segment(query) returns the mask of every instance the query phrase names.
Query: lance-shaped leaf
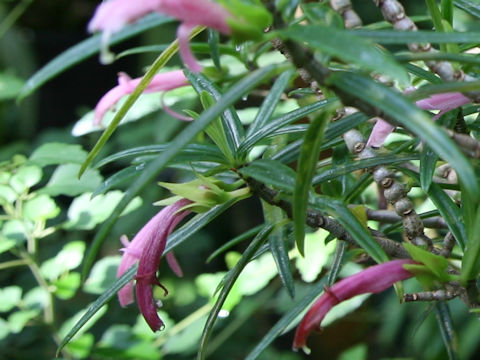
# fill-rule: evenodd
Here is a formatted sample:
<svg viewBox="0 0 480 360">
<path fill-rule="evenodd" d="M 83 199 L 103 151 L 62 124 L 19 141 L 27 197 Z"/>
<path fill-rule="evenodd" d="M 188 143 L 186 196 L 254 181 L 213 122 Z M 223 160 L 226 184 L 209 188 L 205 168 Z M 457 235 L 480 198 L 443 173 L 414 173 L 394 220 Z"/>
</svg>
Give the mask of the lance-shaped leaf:
<svg viewBox="0 0 480 360">
<path fill-rule="evenodd" d="M 295 25 L 287 28 L 279 32 L 280 36 L 288 38 L 299 42 L 306 43 L 313 48 L 321 51 L 349 63 L 355 64 L 362 69 L 375 72 L 379 72 L 400 81 L 404 84 L 409 84 L 407 72 L 389 53 L 381 49 L 375 44 L 346 30 L 342 30 L 320 25 L 309 25 L 307 26 Z"/>
</svg>

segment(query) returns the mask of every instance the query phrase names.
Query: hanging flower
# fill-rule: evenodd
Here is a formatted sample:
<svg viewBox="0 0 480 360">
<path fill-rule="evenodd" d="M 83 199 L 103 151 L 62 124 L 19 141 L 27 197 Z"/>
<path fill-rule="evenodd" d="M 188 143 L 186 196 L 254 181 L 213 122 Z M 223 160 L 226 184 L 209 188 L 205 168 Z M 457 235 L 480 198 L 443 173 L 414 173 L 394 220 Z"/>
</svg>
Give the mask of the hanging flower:
<svg viewBox="0 0 480 360">
<path fill-rule="evenodd" d="M 101 122 L 106 112 L 117 104 L 117 103 L 122 97 L 132 93 L 138 85 L 142 79 L 142 78 L 131 79 L 126 73 L 118 73 L 118 85 L 110 90 L 100 99 L 95 108 L 94 125 L 99 125 Z M 143 93 L 163 92 L 189 85 L 188 81 L 182 70 L 176 70 L 158 74 L 154 76 L 152 80 Z M 166 111 L 171 114 L 171 109 Z M 179 118 L 182 120 L 186 120 L 186 118 Z"/>
<path fill-rule="evenodd" d="M 461 93 L 455 92 L 451 93 L 435 94 L 425 99 L 420 100 L 416 102 L 416 105 L 423 110 L 441 110 L 433 118 L 434 121 L 445 113 L 449 111 L 462 106 L 472 101 Z M 379 119 L 374 126 L 367 142 L 367 146 L 379 147 L 382 146 L 388 135 L 395 130 L 395 126 L 391 125 L 383 119 Z"/>
<path fill-rule="evenodd" d="M 111 0 L 102 3 L 98 6 L 94 15 L 88 25 L 89 32 L 102 31 L 102 53 L 101 60 L 105 63 L 111 62 L 114 59 L 108 51 L 108 43 L 112 34 L 118 31 L 127 24 L 135 21 L 141 17 L 154 11 L 177 18 L 181 23 L 177 31 L 177 36 L 179 40 L 179 52 L 187 67 L 194 72 L 200 72 L 202 68 L 195 58 L 190 49 L 189 42 L 189 36 L 192 29 L 196 26 L 205 26 L 219 31 L 225 34 L 230 34 L 231 30 L 227 23 L 227 19 L 232 16 L 224 7 L 210 0 L 145 0 L 141 1 L 123 0 Z"/>
<path fill-rule="evenodd" d="M 122 239 L 125 246 L 122 250 L 124 253 L 117 272 L 117 277 L 121 276 L 132 266 L 139 260 L 139 264 L 136 277 L 136 295 L 139 308 L 142 314 L 150 327 L 153 331 L 157 331 L 163 327 L 163 323 L 157 313 L 157 308 L 153 296 L 153 286 L 157 285 L 163 288 L 167 294 L 166 288 L 159 282 L 156 276 L 160 261 L 165 249 L 167 238 L 176 226 L 191 211 L 182 209 L 191 203 L 188 199 L 181 199 L 173 204 L 165 207 L 146 224 L 137 234 L 131 242 Z M 123 287 L 118 293 L 119 302 L 122 306 L 126 306 L 134 301 L 133 296 L 133 281 Z M 182 272 L 173 256 L 167 254 L 167 258 L 175 273 Z"/>
<path fill-rule="evenodd" d="M 325 287 L 325 291 L 309 310 L 297 328 L 295 335 L 293 346 L 295 350 L 301 348 L 306 348 L 306 341 L 309 334 L 314 330 L 321 330 L 321 323 L 325 316 L 330 310 L 334 306 L 357 295 L 368 293 L 378 293 L 385 290 L 396 282 L 410 278 L 414 275 L 403 268 L 403 265 L 416 263 L 412 260 L 406 259 L 395 260 L 370 267 L 358 273 L 341 280 L 335 284 L 330 288 Z"/>
</svg>

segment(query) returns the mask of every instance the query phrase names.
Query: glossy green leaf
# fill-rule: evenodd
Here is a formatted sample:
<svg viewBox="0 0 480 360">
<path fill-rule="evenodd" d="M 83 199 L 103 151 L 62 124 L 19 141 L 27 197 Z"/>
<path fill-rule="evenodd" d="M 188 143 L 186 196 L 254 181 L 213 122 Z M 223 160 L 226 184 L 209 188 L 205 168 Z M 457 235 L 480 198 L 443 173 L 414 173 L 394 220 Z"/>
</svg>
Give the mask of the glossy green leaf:
<svg viewBox="0 0 480 360">
<path fill-rule="evenodd" d="M 216 257 L 221 254 L 238 244 L 248 239 L 253 236 L 256 236 L 261 229 L 266 225 L 262 224 L 261 224 L 246 231 L 240 235 L 237 236 L 224 244 L 217 249 L 210 255 L 209 256 L 206 261 L 208 263 Z"/>
<path fill-rule="evenodd" d="M 376 262 L 381 263 L 390 260 L 384 251 L 372 237 L 368 231 L 364 226 L 348 208 L 342 201 L 323 196 L 314 196 L 309 204 L 315 209 L 333 216 L 345 229 L 352 237 Z"/>
<path fill-rule="evenodd" d="M 18 99 L 21 100 L 32 93 L 41 86 L 59 74 L 76 64 L 99 52 L 101 45 L 101 35 L 95 35 L 81 42 L 70 48 L 52 60 L 35 73 L 27 82 L 20 92 Z M 173 19 L 155 13 L 146 16 L 133 24 L 125 26 L 122 30 L 112 35 L 109 43 L 113 45 L 121 41 L 134 36 L 144 31 L 153 27 L 168 23 L 173 21 Z"/>
<path fill-rule="evenodd" d="M 438 155 L 433 152 L 428 146 L 425 146 L 421 154 L 420 159 L 420 184 L 423 191 L 427 192 L 432 182 L 438 159 Z"/>
<path fill-rule="evenodd" d="M 231 154 L 235 154 L 238 148 L 238 147 L 244 136 L 244 130 L 239 118 L 233 106 L 228 106 L 221 115 L 223 127 L 225 132 L 224 135 L 226 138 L 230 148 Z M 195 74 L 188 71 L 187 77 L 192 85 L 198 93 L 205 91 L 212 96 L 214 101 L 217 102 L 222 98 L 222 94 L 214 84 L 201 74 Z"/>
<path fill-rule="evenodd" d="M 447 281 L 451 279 L 447 273 L 448 261 L 445 257 L 438 255 L 433 254 L 430 252 L 412 244 L 408 243 L 404 243 L 403 246 L 409 253 L 412 257 L 413 260 L 420 262 L 426 266 L 436 277 L 442 281 Z"/>
<path fill-rule="evenodd" d="M 313 178 L 312 183 L 313 185 L 317 185 L 322 183 L 353 172 L 357 170 L 370 168 L 381 165 L 397 164 L 406 162 L 418 159 L 418 155 L 404 156 L 385 155 L 383 156 L 380 155 L 375 157 L 351 162 L 340 165 L 334 166 L 328 169 L 320 169 L 320 173 Z"/>
<path fill-rule="evenodd" d="M 288 252 L 289 250 L 287 242 L 288 242 L 285 226 L 281 225 L 277 225 L 272 231 L 268 238 L 268 242 L 269 248 L 275 261 L 279 276 L 289 296 L 293 299 L 295 295 L 294 281 Z M 279 224 L 286 221 L 287 218 L 285 212 L 279 208 L 262 201 L 264 217 L 267 222 L 274 225 Z"/>
<path fill-rule="evenodd" d="M 467 223 L 467 229 L 468 241 L 464 252 L 464 256 L 462 262 L 462 277 L 463 283 L 477 278 L 480 272 L 480 207 L 477 207 L 475 216 L 474 221 L 469 229 Z"/>
<path fill-rule="evenodd" d="M 455 360 L 459 359 L 458 350 L 458 342 L 453 326 L 453 322 L 451 314 L 447 303 L 443 301 L 435 302 L 434 308 L 438 326 L 439 327 L 443 342 L 447 351 L 448 356 L 449 360 Z"/>
<path fill-rule="evenodd" d="M 142 163 L 136 166 L 131 166 L 123 169 L 119 171 L 103 181 L 92 193 L 92 198 L 96 197 L 97 195 L 104 194 L 109 191 L 116 188 L 120 185 L 129 182 L 133 181 L 135 178 L 139 176 L 145 167 L 145 163 Z"/>
<path fill-rule="evenodd" d="M 454 5 L 459 8 L 465 11 L 471 15 L 475 17 L 480 18 L 480 4 L 473 1 L 463 0 L 454 0 Z"/>
<path fill-rule="evenodd" d="M 238 172 L 244 176 L 251 177 L 267 185 L 271 185 L 281 190 L 292 192 L 295 185 L 296 174 L 294 170 L 287 166 L 277 161 L 265 159 L 260 159 L 254 161 L 247 166 L 239 169 Z"/>
<path fill-rule="evenodd" d="M 461 249 L 464 250 L 467 242 L 467 235 L 464 221 L 463 220 L 462 212 L 458 206 L 445 192 L 438 184 L 432 183 L 429 188 L 428 195 L 439 211 L 456 240 Z"/>
<path fill-rule="evenodd" d="M 275 66 L 271 65 L 253 72 L 230 88 L 215 105 L 205 111 L 193 122 L 180 133 L 171 144 L 169 148 L 148 165 L 143 173 L 135 181 L 130 187 L 109 218 L 96 235 L 86 259 L 83 272 L 83 278 L 89 270 L 103 241 L 123 210 L 138 193 L 148 184 L 152 182 L 167 164 L 183 148 L 197 136 L 212 120 L 220 115 L 227 108 L 256 86 L 274 76 L 277 70 Z"/>
<path fill-rule="evenodd" d="M 356 36 L 353 32 L 320 25 L 309 25 L 305 26 L 293 25 L 279 32 L 280 36 L 309 45 L 316 49 L 338 58 L 346 62 L 354 64 L 366 70 L 384 74 L 405 84 L 409 83 L 408 76 L 404 68 L 396 62 L 394 58 L 387 52 L 382 50 L 375 44 L 367 40 L 369 38 L 362 36 Z"/>
<path fill-rule="evenodd" d="M 248 247 L 243 253 L 241 258 L 234 267 L 230 270 L 222 281 L 223 285 L 222 289 L 219 294 L 218 298 L 207 319 L 200 343 L 199 350 L 197 354 L 197 360 L 203 360 L 205 357 L 207 343 L 214 325 L 216 319 L 230 291 L 244 268 L 263 244 L 273 229 L 273 225 L 266 225 L 257 235 L 252 241 Z"/>
<path fill-rule="evenodd" d="M 433 31 L 422 30 L 416 31 L 407 31 L 385 30 L 380 31 L 360 29 L 351 30 L 351 33 L 359 37 L 375 42 L 383 44 L 394 44 L 417 43 L 437 43 L 441 44 L 450 43 L 468 43 L 470 42 L 477 43 L 480 36 L 480 32 L 469 31 L 467 32 L 460 32 L 444 33 Z"/>
<path fill-rule="evenodd" d="M 398 53 L 394 56 L 399 62 L 422 61 L 427 61 L 432 60 L 439 61 L 443 60 L 448 61 L 457 62 L 465 64 L 472 64 L 476 65 L 480 64 L 480 59 L 478 56 L 470 54 L 455 54 L 442 52 L 432 52 L 410 53 Z"/>
<path fill-rule="evenodd" d="M 222 154 L 216 146 L 211 144 L 199 144 L 193 143 L 185 146 L 175 157 L 172 161 L 179 162 L 208 161 L 222 163 L 225 159 Z M 152 155 L 157 156 L 163 152 L 171 146 L 170 142 L 165 144 L 151 145 L 128 149 L 114 154 L 107 157 L 98 162 L 94 167 L 98 168 L 115 161 L 122 160 L 132 157 L 138 157 L 148 155 Z"/>
<path fill-rule="evenodd" d="M 338 72 L 331 75 L 328 79 L 329 84 L 338 88 L 352 96 L 356 97 L 381 110 L 427 143 L 441 158 L 450 163 L 457 173 L 460 181 L 465 187 L 465 189 L 472 199 L 477 199 L 480 194 L 480 188 L 474 171 L 470 163 L 465 156 L 443 130 L 436 125 L 425 112 L 421 110 L 403 96 L 391 89 L 375 82 L 369 78 L 356 74 L 345 72 Z"/>
<path fill-rule="evenodd" d="M 322 100 L 314 103 L 292 111 L 282 115 L 272 120 L 256 132 L 252 134 L 245 139 L 240 146 L 238 150 L 239 153 L 243 153 L 251 149 L 251 147 L 264 138 L 273 133 L 280 128 L 287 125 L 312 113 L 317 110 L 329 105 L 336 101 L 335 99 L 330 99 L 326 100 Z"/>
<path fill-rule="evenodd" d="M 335 282 L 337 278 L 344 261 L 345 253 L 347 246 L 346 242 L 344 241 L 337 241 L 336 247 L 332 263 L 330 270 L 328 274 L 327 283 L 328 286 L 332 286 Z"/>
<path fill-rule="evenodd" d="M 301 255 L 304 255 L 305 224 L 307 214 L 308 201 L 311 188 L 311 184 L 318 160 L 320 150 L 320 146 L 322 142 L 325 129 L 330 116 L 330 111 L 324 111 L 313 119 L 303 139 L 300 155 L 298 161 L 296 181 L 293 196 L 292 213 L 294 228 L 294 236 L 297 248 Z"/>
<path fill-rule="evenodd" d="M 293 70 L 288 70 L 280 75 L 271 88 L 268 93 L 261 105 L 257 113 L 253 122 L 250 126 L 247 132 L 247 138 L 261 129 L 268 123 L 287 85 L 293 73 Z"/>
<path fill-rule="evenodd" d="M 305 311 L 312 302 L 324 291 L 324 287 L 326 284 L 325 278 L 323 278 L 315 284 L 309 291 L 306 296 L 301 299 L 296 301 L 295 305 L 283 315 L 281 319 L 273 326 L 263 338 L 247 356 L 245 360 L 256 360 L 264 350 L 278 337 L 283 334 L 283 333 L 301 313 Z"/>
<path fill-rule="evenodd" d="M 415 91 L 408 94 L 407 97 L 412 100 L 417 100 L 425 98 L 433 94 L 439 93 L 454 92 L 463 92 L 476 91 L 480 90 L 480 81 L 474 81 L 470 82 L 451 82 L 447 83 L 431 84 L 423 86 Z"/>
</svg>

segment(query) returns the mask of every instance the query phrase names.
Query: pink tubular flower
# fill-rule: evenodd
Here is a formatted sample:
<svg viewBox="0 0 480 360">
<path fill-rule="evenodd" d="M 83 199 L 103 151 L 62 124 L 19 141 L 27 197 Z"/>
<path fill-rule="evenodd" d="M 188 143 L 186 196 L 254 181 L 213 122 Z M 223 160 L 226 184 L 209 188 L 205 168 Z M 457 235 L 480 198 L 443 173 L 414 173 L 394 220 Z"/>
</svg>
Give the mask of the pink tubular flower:
<svg viewBox="0 0 480 360">
<path fill-rule="evenodd" d="M 124 96 L 132 93 L 138 85 L 142 79 L 142 78 L 131 79 L 126 73 L 118 73 L 118 85 L 110 90 L 100 99 L 95 108 L 94 125 L 99 125 L 101 122 L 106 112 L 113 107 Z M 176 70 L 158 74 L 154 76 L 152 80 L 143 93 L 149 93 L 173 90 L 177 88 L 189 85 L 188 81 L 182 70 Z"/>
<path fill-rule="evenodd" d="M 95 13 L 88 26 L 89 32 L 98 31 L 103 31 L 102 42 L 104 46 L 106 46 L 112 33 L 118 31 L 125 25 L 134 21 L 150 12 L 156 11 L 173 17 L 178 19 L 181 23 L 178 29 L 177 34 L 179 41 L 179 49 L 186 66 L 196 73 L 203 69 L 198 63 L 191 51 L 189 45 L 189 35 L 192 29 L 197 25 L 206 26 L 217 30 L 225 34 L 230 34 L 231 30 L 227 23 L 227 19 L 232 16 L 227 10 L 220 5 L 210 0 L 144 0 L 140 1 L 124 0 L 110 0 L 99 5 Z"/>
<path fill-rule="evenodd" d="M 435 94 L 425 99 L 417 101 L 415 105 L 424 110 L 441 110 L 432 118 L 435 120 L 445 113 L 449 111 L 469 103 L 472 101 L 461 93 L 456 92 L 452 93 Z M 380 147 L 382 145 L 389 134 L 394 131 L 395 127 L 386 122 L 385 120 L 379 119 L 376 123 L 367 142 L 367 146 Z"/>
<path fill-rule="evenodd" d="M 164 208 L 156 215 L 141 229 L 130 243 L 123 242 L 125 246 L 123 250 L 124 254 L 117 272 L 117 278 L 122 275 L 139 260 L 139 265 L 136 277 L 136 293 L 139 309 L 152 330 L 156 331 L 162 328 L 163 324 L 157 313 L 155 302 L 153 296 L 153 285 L 161 286 L 166 291 L 166 289 L 161 285 L 156 276 L 160 261 L 165 248 L 168 235 L 172 232 L 175 227 L 190 211 L 186 210 L 180 211 L 183 207 L 191 203 L 188 199 L 182 199 Z M 119 302 L 123 307 L 133 302 L 133 282 L 130 282 L 121 289 L 118 293 Z M 179 271 L 178 263 L 174 269 L 174 271 Z M 172 261 L 171 255 L 169 260 Z"/>
<path fill-rule="evenodd" d="M 320 326 L 323 319 L 330 309 L 341 302 L 351 298 L 357 295 L 368 293 L 378 293 L 385 290 L 396 282 L 410 278 L 413 274 L 404 269 L 403 265 L 416 263 L 406 258 L 401 260 L 395 260 L 370 267 L 356 274 L 341 280 L 330 288 L 325 288 L 325 291 L 309 310 L 297 328 L 293 344 L 293 349 L 306 348 L 306 340 L 310 332 L 314 330 L 321 330 Z"/>
</svg>

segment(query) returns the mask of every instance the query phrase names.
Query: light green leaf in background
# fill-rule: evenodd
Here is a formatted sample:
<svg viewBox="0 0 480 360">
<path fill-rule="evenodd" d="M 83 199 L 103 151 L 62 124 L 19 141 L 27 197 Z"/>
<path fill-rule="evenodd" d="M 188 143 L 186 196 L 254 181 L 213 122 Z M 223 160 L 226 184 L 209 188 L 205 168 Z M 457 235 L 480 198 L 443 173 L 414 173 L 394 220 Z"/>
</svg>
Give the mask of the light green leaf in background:
<svg viewBox="0 0 480 360">
<path fill-rule="evenodd" d="M 80 164 L 65 164 L 57 167 L 46 186 L 38 191 L 41 193 L 53 196 L 61 195 L 74 196 L 87 192 L 92 192 L 100 185 L 103 179 L 98 170 L 87 169 L 80 179 L 78 179 L 78 175 L 80 168 Z"/>
<path fill-rule="evenodd" d="M 38 183 L 41 179 L 42 175 L 42 169 L 36 166 L 32 165 L 30 166 L 26 166 L 20 167 L 16 173 L 11 177 L 9 182 L 11 187 L 19 194 L 20 194 L 27 190 Z"/>
<path fill-rule="evenodd" d="M 60 250 L 56 256 L 43 262 L 41 266 L 41 271 L 44 277 L 50 280 L 54 280 L 58 278 L 62 274 L 74 269 L 80 265 L 85 251 L 85 243 L 81 241 L 72 241 L 63 246 L 62 250 Z"/>
<path fill-rule="evenodd" d="M 7 312 L 13 309 L 19 302 L 21 298 L 22 294 L 22 289 L 18 286 L 10 286 L 0 289 L 0 312 Z"/>
<path fill-rule="evenodd" d="M 56 204 L 54 200 L 49 196 L 45 194 L 41 194 L 32 198 L 28 200 L 24 203 L 23 212 L 23 216 L 27 219 L 31 220 L 35 222 L 39 221 L 43 221 L 54 218 L 59 214 L 61 210 Z"/>
<path fill-rule="evenodd" d="M 387 52 L 383 50 L 373 42 L 364 39 L 358 36 L 353 35 L 350 31 L 319 25 L 295 25 L 279 31 L 279 35 L 302 43 L 306 43 L 315 49 L 336 57 L 346 62 L 356 65 L 362 69 L 377 73 L 381 73 L 401 82 L 404 86 L 409 84 L 409 79 L 406 70 Z"/>
<path fill-rule="evenodd" d="M 111 213 L 124 194 L 121 191 L 115 190 L 102 195 L 91 198 L 91 193 L 86 193 L 74 199 L 68 210 L 68 221 L 62 226 L 66 229 L 76 229 L 89 230 L 94 228 L 98 224 L 104 221 Z M 125 215 L 138 208 L 142 202 L 141 198 L 137 197 L 125 208 L 121 215 Z"/>
<path fill-rule="evenodd" d="M 19 93 L 24 84 L 23 80 L 15 76 L 15 75 L 3 72 L 0 72 L 0 101 L 12 99 L 16 97 Z"/>
<path fill-rule="evenodd" d="M 120 262 L 121 258 L 120 256 L 107 256 L 96 262 L 92 270 L 83 287 L 84 291 L 91 294 L 101 294 L 112 285 L 116 278 L 117 269 Z M 120 241 L 118 244 L 120 249 Z"/>
<path fill-rule="evenodd" d="M 80 145 L 54 142 L 44 144 L 37 148 L 35 150 L 30 157 L 29 160 L 39 166 L 43 167 L 49 165 L 72 164 L 82 164 L 88 154 Z"/>
<path fill-rule="evenodd" d="M 322 229 L 320 229 L 315 232 L 306 234 L 305 239 L 305 253 L 304 257 L 298 256 L 296 257 L 295 264 L 301 275 L 303 281 L 307 282 L 311 282 L 317 279 L 323 268 L 326 264 L 331 254 L 335 251 L 336 241 L 331 241 L 327 244 L 325 244 L 325 240 L 328 236 L 328 232 Z"/>
</svg>

